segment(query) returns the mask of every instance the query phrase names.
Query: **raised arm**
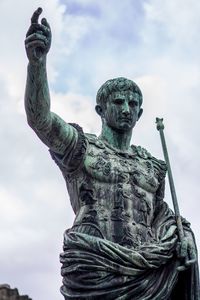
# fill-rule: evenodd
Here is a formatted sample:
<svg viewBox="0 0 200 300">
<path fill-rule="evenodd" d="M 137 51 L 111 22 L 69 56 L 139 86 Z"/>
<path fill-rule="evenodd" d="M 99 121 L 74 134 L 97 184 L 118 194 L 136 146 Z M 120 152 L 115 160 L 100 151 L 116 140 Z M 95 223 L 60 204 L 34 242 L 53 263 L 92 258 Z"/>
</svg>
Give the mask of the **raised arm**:
<svg viewBox="0 0 200 300">
<path fill-rule="evenodd" d="M 43 9 L 39 8 L 33 13 L 31 20 L 31 24 L 26 35 L 25 45 L 27 56 L 29 60 L 27 75 L 27 79 L 25 95 L 25 107 L 28 123 L 44 143 L 53 151 L 61 155 L 63 155 L 69 144 L 74 144 L 77 139 L 77 133 L 76 129 L 65 122 L 57 115 L 50 111 L 50 98 L 47 78 L 46 65 L 46 57 L 51 45 L 51 29 L 45 17 L 41 21 L 40 25 L 38 21 L 40 15 Z"/>
</svg>

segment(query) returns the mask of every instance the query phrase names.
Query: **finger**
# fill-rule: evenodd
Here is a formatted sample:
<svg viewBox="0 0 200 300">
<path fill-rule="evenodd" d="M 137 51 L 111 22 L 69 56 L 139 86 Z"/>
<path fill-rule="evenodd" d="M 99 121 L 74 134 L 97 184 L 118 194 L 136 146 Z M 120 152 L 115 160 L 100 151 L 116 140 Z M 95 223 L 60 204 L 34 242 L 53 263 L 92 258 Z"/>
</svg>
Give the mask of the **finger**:
<svg viewBox="0 0 200 300">
<path fill-rule="evenodd" d="M 49 23 L 48 23 L 46 18 L 43 18 L 41 21 L 41 23 L 45 26 L 50 30 L 51 30 Z"/>
<path fill-rule="evenodd" d="M 188 247 L 188 243 L 186 238 L 185 237 L 182 239 L 180 253 L 180 257 L 185 258 L 187 255 Z"/>
<path fill-rule="evenodd" d="M 39 32 L 38 31 L 43 33 L 45 36 L 49 36 L 50 35 L 49 28 L 41 24 L 32 24 L 28 30 L 26 36 L 27 37 L 32 34 L 35 33 Z"/>
<path fill-rule="evenodd" d="M 181 272 L 187 270 L 187 268 L 183 265 L 178 267 L 177 266 L 177 271 Z"/>
<path fill-rule="evenodd" d="M 37 40 L 33 41 L 25 45 L 26 49 L 27 49 L 36 48 L 34 49 L 38 48 L 42 48 L 45 49 L 46 47 L 46 45 L 44 41 L 40 40 Z"/>
<path fill-rule="evenodd" d="M 42 8 L 40 6 L 33 14 L 31 18 L 31 24 L 35 23 L 39 23 L 38 22 L 39 17 L 42 12 Z"/>
<path fill-rule="evenodd" d="M 192 260 L 187 260 L 185 263 L 186 266 L 189 267 L 194 264 L 195 264 L 197 260 L 195 259 L 190 259 Z"/>
<path fill-rule="evenodd" d="M 43 18 L 41 21 L 42 24 L 45 28 L 45 32 L 47 36 L 51 36 L 51 29 L 49 24 L 46 19 L 47 18 Z"/>
<path fill-rule="evenodd" d="M 189 267 L 190 266 L 194 264 L 197 260 L 195 248 L 193 247 L 189 244 L 188 249 L 188 256 L 186 260 L 185 265 Z"/>
<path fill-rule="evenodd" d="M 48 44 L 48 40 L 44 35 L 37 33 L 33 33 L 33 34 L 28 36 L 25 41 L 25 44 L 27 44 L 33 41 L 37 41 L 38 40 L 44 42 L 46 44 Z"/>
</svg>

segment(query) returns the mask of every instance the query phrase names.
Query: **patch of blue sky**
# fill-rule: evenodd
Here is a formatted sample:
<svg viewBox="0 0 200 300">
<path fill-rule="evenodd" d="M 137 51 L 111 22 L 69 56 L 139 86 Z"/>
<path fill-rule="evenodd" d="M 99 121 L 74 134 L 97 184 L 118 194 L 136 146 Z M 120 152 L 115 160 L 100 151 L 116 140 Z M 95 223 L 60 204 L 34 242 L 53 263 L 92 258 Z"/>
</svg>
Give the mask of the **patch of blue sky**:
<svg viewBox="0 0 200 300">
<path fill-rule="evenodd" d="M 153 22 L 155 23 L 150 23 L 145 25 L 149 27 L 149 31 L 151 31 L 151 40 L 150 38 L 149 40 L 147 36 L 149 48 L 150 49 L 154 56 L 159 55 L 160 56 L 171 49 L 173 47 L 174 41 L 172 37 L 169 34 L 165 25 L 159 22 Z"/>
<path fill-rule="evenodd" d="M 78 16 L 88 16 L 96 18 L 104 18 L 106 13 L 108 18 L 112 15 L 116 15 L 116 18 L 121 18 L 121 22 L 127 23 L 128 22 L 133 21 L 137 18 L 141 18 L 144 13 L 144 4 L 149 0 L 140 0 L 142 1 L 134 0 L 126 0 L 121 2 L 121 0 L 108 0 L 110 1 L 104 0 L 100 1 L 94 0 L 90 1 L 78 0 L 60 0 L 61 4 L 66 6 L 65 14 L 68 14 Z M 123 17 L 126 16 L 126 18 Z"/>
<path fill-rule="evenodd" d="M 86 3 L 74 0 L 72 1 L 60 0 L 61 4 L 62 4 L 66 5 L 66 9 L 67 8 L 65 13 L 68 14 L 79 16 L 79 15 L 84 16 L 92 16 L 97 18 L 100 17 L 101 13 L 100 6 L 99 8 L 98 2 L 94 1 L 93 3 Z"/>
<path fill-rule="evenodd" d="M 93 99 L 96 94 L 96 88 L 92 85 L 93 73 L 93 68 L 91 68 L 91 66 L 86 67 L 85 65 L 81 64 L 81 57 L 79 57 L 73 56 L 73 57 L 76 61 L 76 63 L 75 63 L 68 61 L 68 64 L 60 66 L 59 70 L 59 74 L 57 79 L 52 86 L 53 90 L 57 93 L 65 93 L 70 92 L 74 89 L 77 94 L 81 94 L 85 96 L 89 96 Z"/>
<path fill-rule="evenodd" d="M 104 39 L 96 37 L 95 39 L 90 36 L 85 37 L 78 45 L 76 50 L 67 57 L 63 58 L 63 61 L 60 62 L 58 73 L 58 77 L 54 86 L 55 91 L 60 92 L 67 92 L 70 88 L 71 81 L 75 80 L 77 83 L 76 88 L 76 92 L 81 94 L 90 95 L 96 93 L 96 88 L 93 83 L 94 76 L 98 78 L 97 72 L 108 74 L 113 77 L 120 76 L 126 76 L 126 66 L 132 64 L 135 76 L 140 72 L 139 68 L 138 71 L 135 66 L 138 66 L 137 61 L 140 57 L 140 52 L 138 51 L 136 39 L 132 38 L 132 43 L 128 42 L 121 42 L 121 40 L 113 35 L 104 37 Z"/>
<path fill-rule="evenodd" d="M 80 1 L 61 1 L 67 5 L 66 13 L 72 13 L 75 15 L 80 13 L 84 15 L 88 12 L 88 14 L 97 21 L 79 41 L 74 50 L 68 57 L 63 57 L 62 66 L 60 63 L 59 76 L 54 88 L 58 91 L 66 92 L 68 88 L 67 82 L 74 76 L 79 81 L 80 91 L 83 92 L 90 93 L 91 91 L 93 74 L 97 71 L 98 67 L 97 59 L 100 65 L 108 64 L 109 60 L 111 65 L 118 65 L 119 73 L 121 72 L 121 65 L 129 63 L 131 56 L 133 65 L 134 63 L 134 57 L 136 61 L 140 55 L 138 50 L 141 45 L 140 29 L 142 28 L 144 20 L 142 1 L 138 4 L 138 1 L 128 1 L 124 4 L 120 4 L 117 0 L 115 7 L 113 1 L 109 2 L 116 9 L 116 16 L 113 10 L 111 15 L 104 6 L 97 5 L 94 0 L 94 4 L 81 5 Z M 96 11 L 93 15 L 92 12 Z M 68 75 L 66 70 L 68 70 Z"/>
<path fill-rule="evenodd" d="M 144 70 L 148 73 L 148 64 L 158 57 L 162 57 L 171 52 L 174 46 L 174 42 L 165 25 L 157 20 L 148 20 L 143 9 L 143 4 L 148 1 L 131 1 L 127 0 L 124 4 L 120 4 L 118 0 L 115 7 L 116 15 L 112 12 L 108 13 L 108 8 L 94 0 L 93 4 L 88 1 L 84 2 L 67 0 L 69 1 L 61 1 L 67 5 L 66 13 L 85 15 L 89 15 L 96 20 L 89 29 L 79 40 L 74 50 L 67 57 L 63 56 L 57 70 L 59 75 L 54 86 L 55 91 L 64 93 L 69 91 L 72 83 L 76 82 L 76 92 L 86 95 L 94 95 L 96 91 L 96 86 L 94 86 L 94 77 L 101 77 L 101 73 L 97 76 L 96 72 L 107 74 L 114 77 L 119 76 L 132 76 L 133 79 L 143 74 Z M 108 3 L 110 8 L 115 3 L 112 0 Z M 92 14 L 95 9 L 100 12 Z M 150 40 L 148 37 L 148 32 L 150 35 Z M 146 33 L 145 37 L 143 29 Z M 149 67 L 151 70 L 151 63 Z"/>
</svg>

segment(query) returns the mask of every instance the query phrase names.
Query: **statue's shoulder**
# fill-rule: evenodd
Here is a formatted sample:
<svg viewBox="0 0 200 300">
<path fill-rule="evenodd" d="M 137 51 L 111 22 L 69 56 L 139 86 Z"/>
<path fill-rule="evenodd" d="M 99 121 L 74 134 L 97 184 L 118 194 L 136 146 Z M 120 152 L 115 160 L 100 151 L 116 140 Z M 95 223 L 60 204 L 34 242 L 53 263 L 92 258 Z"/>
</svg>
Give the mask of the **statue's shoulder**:
<svg viewBox="0 0 200 300">
<path fill-rule="evenodd" d="M 85 136 L 89 143 L 90 141 L 92 143 L 93 142 L 94 143 L 98 138 L 95 134 L 87 133 L 85 133 Z"/>
<path fill-rule="evenodd" d="M 165 177 L 167 171 L 167 167 L 166 162 L 153 156 L 151 153 L 144 148 L 140 146 L 134 146 L 134 147 L 136 151 L 138 156 L 146 160 L 149 160 L 152 164 L 154 168 L 158 171 L 161 177 Z"/>
<path fill-rule="evenodd" d="M 105 144 L 100 140 L 102 139 L 100 139 L 94 134 L 89 133 L 85 133 L 85 136 L 88 143 L 91 144 L 95 145 L 97 148 L 103 149 L 105 148 Z"/>
<path fill-rule="evenodd" d="M 151 159 L 152 155 L 144 148 L 140 146 L 137 146 L 133 145 L 131 146 L 134 152 L 136 152 L 139 157 L 144 159 L 146 160 Z"/>
<path fill-rule="evenodd" d="M 152 156 L 152 160 L 155 170 L 156 168 L 159 173 L 160 180 L 163 180 L 165 178 L 167 171 L 167 165 L 165 161 L 155 158 L 157 157 Z"/>
</svg>

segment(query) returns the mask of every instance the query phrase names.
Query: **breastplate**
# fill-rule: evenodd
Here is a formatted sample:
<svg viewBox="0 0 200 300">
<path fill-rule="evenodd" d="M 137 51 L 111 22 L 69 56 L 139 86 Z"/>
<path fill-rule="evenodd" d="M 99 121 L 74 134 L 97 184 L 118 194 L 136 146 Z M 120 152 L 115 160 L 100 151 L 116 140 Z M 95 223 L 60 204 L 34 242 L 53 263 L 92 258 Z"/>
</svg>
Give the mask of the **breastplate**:
<svg viewBox="0 0 200 300">
<path fill-rule="evenodd" d="M 104 237 L 120 244 L 133 246 L 145 242 L 152 237 L 151 227 L 152 217 L 153 219 L 155 194 L 159 184 L 158 173 L 146 151 L 139 152 L 141 148 L 132 147 L 132 153 L 126 153 L 117 151 L 96 138 L 97 139 L 89 139 L 86 156 L 85 157 L 81 175 L 76 180 L 77 195 L 80 204 L 80 208 L 77 214 L 74 225 L 76 227 L 89 224 L 99 230 Z"/>
</svg>

